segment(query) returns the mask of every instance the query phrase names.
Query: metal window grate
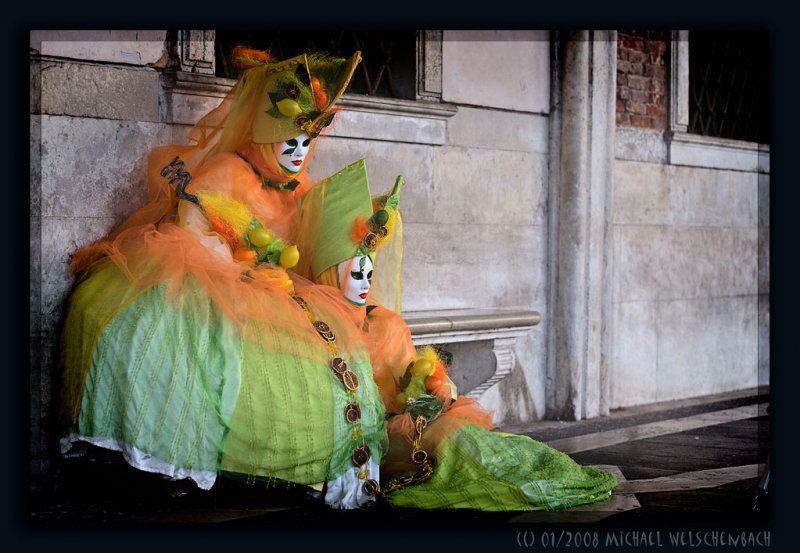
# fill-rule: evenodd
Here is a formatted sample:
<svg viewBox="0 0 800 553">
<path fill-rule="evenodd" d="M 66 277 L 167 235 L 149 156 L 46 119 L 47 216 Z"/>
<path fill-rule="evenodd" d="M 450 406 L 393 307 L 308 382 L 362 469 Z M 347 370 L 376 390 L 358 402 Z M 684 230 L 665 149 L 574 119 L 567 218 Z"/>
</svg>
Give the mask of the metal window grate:
<svg viewBox="0 0 800 553">
<path fill-rule="evenodd" d="M 770 125 L 769 116 L 769 65 L 768 34 L 763 32 L 729 31 L 689 31 L 689 90 L 690 96 L 689 117 L 689 132 L 702 135 L 750 141 L 767 144 L 769 140 Z"/>
<path fill-rule="evenodd" d="M 236 72 L 230 63 L 230 54 L 234 47 L 241 44 L 269 52 L 278 59 L 286 59 L 300 54 L 321 51 L 340 57 L 349 57 L 358 49 L 362 54 L 362 61 L 346 91 L 353 94 L 410 99 L 416 99 L 416 31 L 329 31 L 325 30 L 308 32 L 292 31 L 269 31 L 247 32 L 222 30 L 216 32 L 216 64 L 218 77 L 236 78 Z"/>
</svg>

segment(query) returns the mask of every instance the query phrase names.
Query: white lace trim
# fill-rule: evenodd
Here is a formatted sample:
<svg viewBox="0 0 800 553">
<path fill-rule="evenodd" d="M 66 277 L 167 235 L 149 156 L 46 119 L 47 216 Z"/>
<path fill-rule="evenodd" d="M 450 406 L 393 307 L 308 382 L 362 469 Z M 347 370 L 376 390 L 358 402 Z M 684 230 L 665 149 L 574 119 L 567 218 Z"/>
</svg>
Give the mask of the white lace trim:
<svg viewBox="0 0 800 553">
<path fill-rule="evenodd" d="M 366 494 L 363 490 L 364 481 L 359 478 L 360 467 L 353 467 L 340 476 L 332 480 L 327 482 L 327 488 L 325 496 L 325 503 L 333 508 L 342 509 L 356 509 L 361 507 L 374 500 L 374 496 Z M 379 482 L 379 466 L 370 458 L 367 465 L 371 479 L 372 478 Z"/>
<path fill-rule="evenodd" d="M 102 448 L 121 452 L 125 460 L 133 467 L 148 472 L 161 474 L 176 480 L 191 478 L 201 489 L 208 490 L 213 486 L 217 476 L 216 472 L 212 471 L 185 469 L 177 467 L 138 449 L 120 440 L 104 437 L 88 437 L 73 433 L 61 439 L 60 443 L 62 454 L 67 457 L 82 456 L 84 452 L 72 450 L 76 442 L 86 442 Z"/>
</svg>

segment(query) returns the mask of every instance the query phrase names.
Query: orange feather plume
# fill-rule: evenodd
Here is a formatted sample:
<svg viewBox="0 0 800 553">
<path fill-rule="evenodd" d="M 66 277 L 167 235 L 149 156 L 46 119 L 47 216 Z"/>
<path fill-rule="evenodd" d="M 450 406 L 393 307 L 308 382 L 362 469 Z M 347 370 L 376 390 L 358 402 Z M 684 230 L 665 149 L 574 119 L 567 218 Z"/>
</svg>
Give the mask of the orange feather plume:
<svg viewBox="0 0 800 553">
<path fill-rule="evenodd" d="M 356 218 L 349 234 L 349 238 L 356 244 L 360 244 L 368 233 L 369 229 L 367 224 L 368 218 L 365 216 L 360 216 Z"/>
<path fill-rule="evenodd" d="M 273 62 L 276 60 L 267 52 L 239 45 L 234 48 L 231 55 L 232 60 L 234 65 L 241 69 L 247 69 L 259 65 Z"/>
</svg>

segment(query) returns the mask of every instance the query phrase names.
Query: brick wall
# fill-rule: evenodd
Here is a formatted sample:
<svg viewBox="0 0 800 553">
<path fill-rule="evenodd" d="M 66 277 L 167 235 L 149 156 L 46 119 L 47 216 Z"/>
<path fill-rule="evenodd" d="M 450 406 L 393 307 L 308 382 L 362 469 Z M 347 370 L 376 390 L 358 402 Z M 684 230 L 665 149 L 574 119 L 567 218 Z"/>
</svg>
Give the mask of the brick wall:
<svg viewBox="0 0 800 553">
<path fill-rule="evenodd" d="M 661 130 L 666 129 L 667 104 L 667 71 L 666 58 L 669 33 L 665 31 L 651 30 L 647 31 L 618 31 L 616 121 L 618 126 L 628 126 Z"/>
</svg>

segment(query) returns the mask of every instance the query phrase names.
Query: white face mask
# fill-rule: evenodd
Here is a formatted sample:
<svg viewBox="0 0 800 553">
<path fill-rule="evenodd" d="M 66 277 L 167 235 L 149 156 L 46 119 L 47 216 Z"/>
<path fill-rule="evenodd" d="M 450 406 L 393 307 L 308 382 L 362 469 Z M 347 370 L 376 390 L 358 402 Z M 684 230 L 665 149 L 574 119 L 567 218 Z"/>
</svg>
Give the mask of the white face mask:
<svg viewBox="0 0 800 553">
<path fill-rule="evenodd" d="M 311 143 L 311 137 L 305 132 L 296 137 L 283 142 L 273 144 L 273 148 L 274 154 L 280 166 L 286 171 L 292 174 L 298 173 L 302 168 Z"/>
<path fill-rule="evenodd" d="M 343 293 L 346 299 L 355 304 L 361 306 L 365 305 L 368 294 L 370 290 L 373 273 L 373 264 L 371 260 L 368 256 L 358 256 L 339 263 L 337 267 L 339 280 L 339 286 Z"/>
</svg>

